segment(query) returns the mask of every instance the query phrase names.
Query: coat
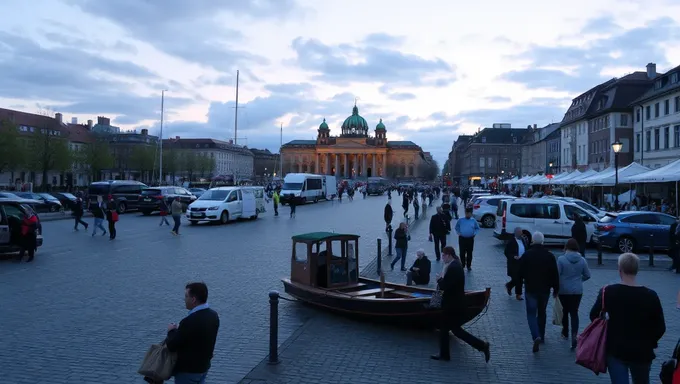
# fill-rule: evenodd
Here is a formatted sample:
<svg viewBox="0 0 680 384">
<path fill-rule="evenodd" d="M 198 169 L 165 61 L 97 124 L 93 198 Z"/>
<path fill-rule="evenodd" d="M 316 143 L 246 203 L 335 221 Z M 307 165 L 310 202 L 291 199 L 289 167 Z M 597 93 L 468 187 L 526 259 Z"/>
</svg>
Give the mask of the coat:
<svg viewBox="0 0 680 384">
<path fill-rule="evenodd" d="M 390 223 L 392 222 L 393 216 L 393 210 L 390 204 L 388 204 L 385 206 L 384 213 L 384 221 L 389 224 Z"/>
<path fill-rule="evenodd" d="M 513 237 L 514 238 L 508 241 L 505 247 L 504 253 L 507 260 L 507 276 L 512 277 L 516 277 L 519 271 L 520 260 L 515 260 L 514 257 L 519 256 L 519 247 L 517 241 L 517 239 Z M 523 237 L 521 240 L 524 247 L 525 253 L 530 248 Z"/>
<path fill-rule="evenodd" d="M 578 242 L 580 250 L 583 254 L 587 243 L 587 232 L 585 223 L 581 220 L 576 220 L 572 226 L 571 231 L 572 238 L 574 238 Z"/>
<path fill-rule="evenodd" d="M 465 311 L 465 276 L 461 262 L 455 258 L 448 266 L 444 277 L 437 279 L 438 289 L 443 290 L 442 303 L 442 309 L 447 321 L 460 322 L 460 317 Z"/>
</svg>

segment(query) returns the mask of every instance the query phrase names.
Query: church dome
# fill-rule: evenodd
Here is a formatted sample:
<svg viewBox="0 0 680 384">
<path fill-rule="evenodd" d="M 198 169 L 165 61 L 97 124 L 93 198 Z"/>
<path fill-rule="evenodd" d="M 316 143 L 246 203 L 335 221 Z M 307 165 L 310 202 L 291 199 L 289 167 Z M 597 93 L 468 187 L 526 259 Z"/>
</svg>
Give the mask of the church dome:
<svg viewBox="0 0 680 384">
<path fill-rule="evenodd" d="M 329 127 L 326 122 L 326 119 L 324 118 L 322 123 L 320 124 L 319 129 L 320 130 L 329 130 Z"/>
<path fill-rule="evenodd" d="M 342 130 L 342 136 L 368 136 L 368 125 L 366 121 L 363 117 L 359 115 L 358 106 L 354 105 L 352 115 L 347 118 L 343 123 L 341 128 Z"/>
<path fill-rule="evenodd" d="M 378 130 L 386 130 L 386 128 L 382 121 L 382 119 L 381 118 L 375 129 Z"/>
</svg>

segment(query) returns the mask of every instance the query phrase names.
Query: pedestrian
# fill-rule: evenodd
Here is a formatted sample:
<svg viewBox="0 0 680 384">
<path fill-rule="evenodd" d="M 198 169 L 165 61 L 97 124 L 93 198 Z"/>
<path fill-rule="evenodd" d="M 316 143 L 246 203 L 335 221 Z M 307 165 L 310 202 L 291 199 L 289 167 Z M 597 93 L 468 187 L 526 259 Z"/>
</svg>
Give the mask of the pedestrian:
<svg viewBox="0 0 680 384">
<path fill-rule="evenodd" d="M 160 201 L 160 215 L 161 219 L 159 225 L 159 226 L 163 226 L 163 224 L 169 226 L 170 224 L 167 218 L 168 212 L 169 210 L 166 198 L 162 197 Z"/>
<path fill-rule="evenodd" d="M 101 195 L 97 195 L 97 203 L 92 206 L 91 210 L 93 214 L 94 220 L 94 226 L 92 236 L 95 237 L 98 227 L 102 232 L 102 236 L 105 236 L 107 233 L 106 229 L 102 225 L 105 218 L 106 217 L 104 207 L 105 209 L 105 204 L 103 203 L 103 199 Z"/>
<path fill-rule="evenodd" d="M 386 229 L 384 230 L 389 233 L 391 229 L 391 223 L 393 219 L 393 210 L 391 206 L 391 199 L 388 199 L 386 205 L 384 209 L 384 220 L 386 224 Z"/>
<path fill-rule="evenodd" d="M 585 252 L 587 240 L 587 233 L 586 226 L 582 218 L 579 214 L 574 213 L 573 216 L 574 223 L 571 228 L 571 237 L 575 239 L 579 246 L 579 251 L 582 257 L 585 257 Z"/>
<path fill-rule="evenodd" d="M 115 203 L 112 199 L 106 204 L 105 209 L 106 217 L 108 224 L 110 240 L 114 240 L 116 237 L 116 230 L 115 225 L 118 220 L 118 213 L 116 210 Z"/>
<path fill-rule="evenodd" d="M 417 197 L 413 199 L 413 204 L 415 216 L 415 220 L 418 220 L 419 216 L 419 211 L 420 207 L 418 202 L 418 198 Z"/>
<path fill-rule="evenodd" d="M 434 247 L 436 259 L 439 262 L 441 258 L 441 251 L 447 244 L 446 240 L 447 234 L 450 230 L 450 223 L 443 214 L 443 211 L 441 207 L 437 207 L 437 213 L 431 217 L 429 227 L 429 240 L 434 242 Z"/>
<path fill-rule="evenodd" d="M 77 197 L 75 202 L 73 204 L 72 214 L 73 214 L 75 222 L 74 227 L 74 231 L 78 231 L 78 225 L 80 224 L 84 226 L 87 232 L 88 224 L 82 220 L 83 214 L 84 216 L 83 202 L 81 198 Z"/>
<path fill-rule="evenodd" d="M 581 256 L 578 242 L 572 238 L 567 241 L 564 255 L 559 256 L 557 262 L 559 278 L 559 299 L 563 309 L 562 322 L 562 337 L 569 340 L 569 319 L 571 319 L 571 348 L 575 349 L 577 345 L 577 337 L 579 329 L 579 321 L 578 312 L 583 293 L 583 282 L 588 280 L 591 276 L 586 260 Z"/>
<path fill-rule="evenodd" d="M 219 316 L 208 304 L 208 289 L 205 283 L 197 282 L 185 285 L 185 306 L 189 313 L 178 325 L 174 324 L 169 324 L 166 341 L 166 345 L 169 351 L 178 354 L 173 373 L 175 384 L 205 384 L 213 355 L 220 323 Z"/>
<path fill-rule="evenodd" d="M 618 257 L 618 270 L 620 278 L 620 283 L 605 286 L 600 291 L 590 312 L 591 321 L 596 320 L 604 310 L 608 318 L 607 325 L 607 335 L 605 349 L 607 353 L 607 369 L 612 383 L 629 383 L 629 374 L 633 383 L 650 383 L 649 376 L 652 362 L 655 358 L 654 350 L 666 330 L 663 309 L 658 296 L 655 291 L 637 283 L 636 278 L 639 268 L 639 257 L 632 253 L 624 253 Z"/>
<path fill-rule="evenodd" d="M 391 264 L 391 269 L 393 270 L 396 263 L 401 259 L 401 271 L 406 271 L 405 265 L 405 261 L 408 245 L 408 241 L 410 240 L 410 236 L 407 230 L 407 222 L 401 222 L 398 228 L 394 233 L 396 257 Z"/>
<path fill-rule="evenodd" d="M 278 208 L 280 201 L 279 191 L 278 190 L 274 190 L 272 197 L 274 210 L 275 216 L 278 216 Z"/>
<path fill-rule="evenodd" d="M 465 217 L 457 221 L 455 226 L 455 230 L 459 237 L 460 257 L 463 266 L 467 267 L 467 271 L 471 271 L 471 265 L 473 254 L 475 237 L 480 229 L 479 225 L 476 220 L 477 219 L 472 218 L 472 208 L 466 208 L 465 213 Z"/>
<path fill-rule="evenodd" d="M 402 207 L 404 211 L 403 217 L 407 217 L 408 210 L 410 201 L 409 198 L 408 194 L 405 190 L 402 195 Z"/>
<path fill-rule="evenodd" d="M 179 229 L 181 222 L 181 216 L 183 212 L 182 205 L 178 198 L 174 198 L 172 202 L 170 208 L 172 217 L 174 222 L 174 226 L 171 232 L 175 236 L 179 235 Z"/>
<path fill-rule="evenodd" d="M 294 218 L 296 214 L 297 199 L 296 198 L 294 195 L 290 194 L 288 199 L 290 208 L 290 218 Z"/>
<path fill-rule="evenodd" d="M 539 352 L 539 345 L 545 341 L 546 311 L 551 289 L 554 297 L 558 297 L 559 287 L 559 275 L 556 258 L 553 253 L 543 246 L 544 236 L 541 232 L 535 232 L 532 237 L 532 244 L 521 258 L 519 279 L 525 283 L 525 299 L 528 324 L 533 342 L 532 352 Z"/>
<path fill-rule="evenodd" d="M 460 261 L 456 256 L 453 247 L 447 246 L 442 250 L 442 254 L 444 263 L 442 271 L 436 275 L 437 284 L 439 290 L 443 291 L 442 302 L 441 300 L 442 313 L 441 324 L 439 328 L 439 354 L 430 356 L 432 359 L 450 361 L 449 332 L 450 330 L 456 337 L 484 354 L 486 363 L 490 360 L 490 344 L 470 334 L 461 327 L 464 323 L 463 315 L 466 311 L 465 288 L 465 276 L 463 272 L 463 267 Z"/>
<path fill-rule="evenodd" d="M 27 262 L 33 262 L 35 253 L 37 246 L 37 239 L 38 217 L 32 210 L 27 210 L 22 219 L 20 229 L 20 240 L 19 238 L 20 252 L 16 258 L 16 262 L 21 262 L 25 254 L 28 253 L 28 257 Z"/>
<path fill-rule="evenodd" d="M 407 285 L 426 285 L 430 283 L 431 263 L 427 257 L 423 249 L 419 249 L 416 253 L 416 259 L 413 264 L 409 269 L 407 273 Z"/>
<path fill-rule="evenodd" d="M 519 278 L 519 268 L 522 256 L 524 255 L 528 246 L 524 238 L 523 231 L 519 226 L 514 229 L 514 238 L 507 242 L 504 253 L 507 260 L 507 275 L 512 279 L 505 285 L 508 295 L 512 296 L 512 290 L 514 287 L 516 299 L 519 301 L 523 300 L 522 295 L 522 282 Z"/>
<path fill-rule="evenodd" d="M 453 217 L 454 217 L 457 221 L 459 217 L 458 212 L 457 198 L 454 194 L 451 199 L 451 209 Z"/>
</svg>

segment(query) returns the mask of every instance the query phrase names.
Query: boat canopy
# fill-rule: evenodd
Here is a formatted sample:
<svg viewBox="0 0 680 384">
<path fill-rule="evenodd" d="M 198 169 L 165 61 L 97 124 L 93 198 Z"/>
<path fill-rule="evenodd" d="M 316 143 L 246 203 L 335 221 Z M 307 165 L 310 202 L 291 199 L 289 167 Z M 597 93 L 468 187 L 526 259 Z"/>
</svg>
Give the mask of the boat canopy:
<svg viewBox="0 0 680 384">
<path fill-rule="evenodd" d="M 311 233 L 301 234 L 292 237 L 292 240 L 298 242 L 312 243 L 338 239 L 343 238 L 357 239 L 361 236 L 350 234 L 340 234 L 333 232 L 313 232 Z"/>
<path fill-rule="evenodd" d="M 293 244 L 291 262 L 291 281 L 310 286 L 324 288 L 335 288 L 358 283 L 358 265 L 359 249 L 358 245 L 359 235 L 349 234 L 342 234 L 331 232 L 314 232 L 292 236 Z"/>
</svg>

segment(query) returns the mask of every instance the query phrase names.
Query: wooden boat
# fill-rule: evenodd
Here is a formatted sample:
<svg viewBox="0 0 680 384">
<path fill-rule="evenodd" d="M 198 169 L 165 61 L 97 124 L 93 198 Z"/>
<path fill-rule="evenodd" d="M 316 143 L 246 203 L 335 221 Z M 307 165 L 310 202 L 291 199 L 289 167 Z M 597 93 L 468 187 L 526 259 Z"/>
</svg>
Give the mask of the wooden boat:
<svg viewBox="0 0 680 384">
<path fill-rule="evenodd" d="M 384 282 L 384 275 L 378 280 L 360 277 L 358 267 L 359 256 L 358 235 L 323 232 L 317 232 L 292 236 L 291 278 L 282 280 L 287 294 L 305 303 L 327 310 L 360 319 L 420 328 L 436 328 L 442 310 L 428 306 L 434 289 L 403 285 Z M 485 290 L 466 292 L 466 306 L 463 318 L 466 323 L 480 315 L 487 307 L 490 295 L 490 287 Z"/>
</svg>

